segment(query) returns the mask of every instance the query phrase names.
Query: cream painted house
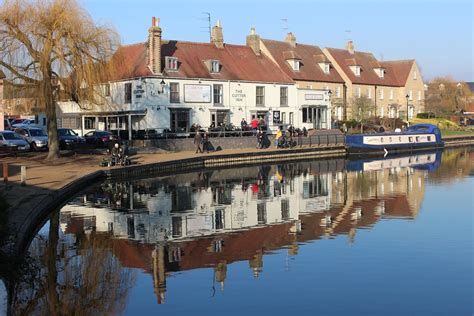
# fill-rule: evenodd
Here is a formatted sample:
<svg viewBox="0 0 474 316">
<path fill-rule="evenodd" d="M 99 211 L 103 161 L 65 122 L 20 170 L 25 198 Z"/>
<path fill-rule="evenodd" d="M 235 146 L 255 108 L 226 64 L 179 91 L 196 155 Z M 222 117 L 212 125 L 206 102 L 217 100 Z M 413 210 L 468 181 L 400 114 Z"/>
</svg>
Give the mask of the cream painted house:
<svg viewBox="0 0 474 316">
<path fill-rule="evenodd" d="M 406 120 L 408 110 L 408 118 L 414 118 L 416 114 L 424 111 L 424 85 L 420 70 L 415 60 L 379 61 L 371 53 L 355 51 L 351 40 L 346 44 L 346 49 L 324 48 L 323 52 L 331 62 L 344 80 L 347 91 L 347 98 L 348 102 L 347 113 L 348 118 L 353 117 L 350 106 L 354 99 L 359 98 L 363 96 L 372 101 L 373 107 L 369 114 L 373 116 L 374 114 L 379 117 L 399 117 Z"/>
</svg>

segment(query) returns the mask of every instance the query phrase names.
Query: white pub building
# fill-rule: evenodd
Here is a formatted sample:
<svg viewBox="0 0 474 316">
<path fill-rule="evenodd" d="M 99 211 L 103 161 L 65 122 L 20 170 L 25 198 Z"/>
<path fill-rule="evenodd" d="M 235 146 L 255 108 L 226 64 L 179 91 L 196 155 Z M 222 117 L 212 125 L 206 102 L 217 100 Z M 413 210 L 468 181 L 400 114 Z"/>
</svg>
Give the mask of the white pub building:
<svg viewBox="0 0 474 316">
<path fill-rule="evenodd" d="M 247 45 L 224 44 L 222 29 L 219 22 L 213 27 L 211 43 L 197 43 L 162 39 L 162 32 L 157 18 L 153 18 L 147 42 L 120 47 L 111 60 L 115 69 L 114 80 L 104 84 L 102 88 L 106 99 L 103 105 L 95 105 L 88 109 L 81 108 L 73 102 L 63 102 L 59 104 L 58 122 L 59 127 L 72 128 L 83 135 L 92 130 L 108 130 L 119 134 L 125 139 L 131 139 L 134 132 L 149 129 L 155 129 L 159 132 L 166 130 L 173 133 L 187 133 L 193 123 L 205 128 L 230 123 L 239 127 L 243 118 L 249 123 L 253 118 L 264 118 L 269 128 L 274 131 L 280 125 L 290 124 L 300 128 L 330 128 L 330 101 L 328 91 L 298 89 L 293 80 L 259 49 L 260 38 L 253 29 L 247 37 Z"/>
</svg>

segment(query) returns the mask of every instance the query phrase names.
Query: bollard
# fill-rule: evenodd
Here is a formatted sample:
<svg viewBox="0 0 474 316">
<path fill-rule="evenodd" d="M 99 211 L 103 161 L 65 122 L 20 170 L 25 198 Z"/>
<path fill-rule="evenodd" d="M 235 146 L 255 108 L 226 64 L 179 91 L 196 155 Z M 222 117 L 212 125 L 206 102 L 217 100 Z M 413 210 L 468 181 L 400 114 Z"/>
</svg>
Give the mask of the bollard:
<svg viewBox="0 0 474 316">
<path fill-rule="evenodd" d="M 4 182 L 8 182 L 8 164 L 5 160 L 3 163 L 3 174 Z"/>
<path fill-rule="evenodd" d="M 26 184 L 26 166 L 22 165 L 21 168 L 21 183 L 20 181 L 21 186 L 25 186 Z"/>
</svg>

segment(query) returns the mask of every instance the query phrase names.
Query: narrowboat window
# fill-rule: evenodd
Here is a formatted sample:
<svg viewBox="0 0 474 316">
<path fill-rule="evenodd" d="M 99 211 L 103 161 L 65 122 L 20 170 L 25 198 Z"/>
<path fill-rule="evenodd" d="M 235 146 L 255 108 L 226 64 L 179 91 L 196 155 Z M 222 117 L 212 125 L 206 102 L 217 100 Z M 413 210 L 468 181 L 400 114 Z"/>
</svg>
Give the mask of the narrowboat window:
<svg viewBox="0 0 474 316">
<path fill-rule="evenodd" d="M 392 137 L 389 137 L 389 142 L 392 142 Z"/>
<path fill-rule="evenodd" d="M 381 137 L 380 141 L 383 143 L 383 137 Z"/>
<path fill-rule="evenodd" d="M 410 143 L 413 142 L 413 136 L 412 138 L 410 135 L 409 140 Z"/>
<path fill-rule="evenodd" d="M 419 142 L 419 136 L 416 136 L 416 142 Z"/>
<path fill-rule="evenodd" d="M 431 141 L 431 136 L 427 136 L 427 140 L 430 141 Z"/>
<path fill-rule="evenodd" d="M 400 143 L 402 141 L 402 137 L 400 135 L 399 139 Z"/>
</svg>

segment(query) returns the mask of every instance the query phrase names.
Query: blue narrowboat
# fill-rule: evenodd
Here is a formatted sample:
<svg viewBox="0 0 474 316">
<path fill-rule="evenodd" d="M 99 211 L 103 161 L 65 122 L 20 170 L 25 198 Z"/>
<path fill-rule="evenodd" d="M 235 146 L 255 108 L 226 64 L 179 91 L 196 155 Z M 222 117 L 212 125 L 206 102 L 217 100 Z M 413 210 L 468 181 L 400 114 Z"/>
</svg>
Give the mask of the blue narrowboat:
<svg viewBox="0 0 474 316">
<path fill-rule="evenodd" d="M 401 152 L 421 150 L 433 148 L 439 148 L 444 147 L 444 143 L 441 138 L 441 132 L 437 126 L 429 124 L 417 124 L 407 128 L 405 131 L 386 133 L 361 134 L 347 135 L 345 139 L 348 153 L 359 154 L 364 153 L 381 154 L 379 153 Z"/>
</svg>

